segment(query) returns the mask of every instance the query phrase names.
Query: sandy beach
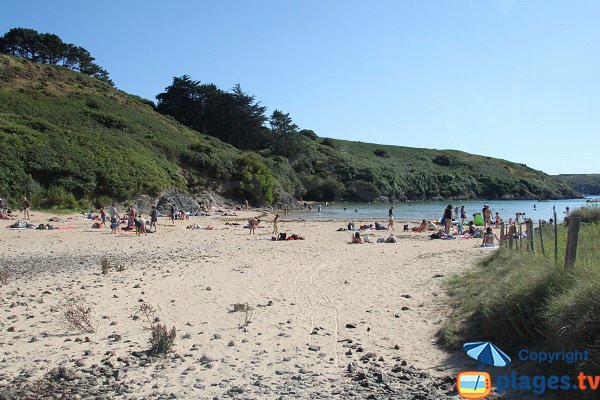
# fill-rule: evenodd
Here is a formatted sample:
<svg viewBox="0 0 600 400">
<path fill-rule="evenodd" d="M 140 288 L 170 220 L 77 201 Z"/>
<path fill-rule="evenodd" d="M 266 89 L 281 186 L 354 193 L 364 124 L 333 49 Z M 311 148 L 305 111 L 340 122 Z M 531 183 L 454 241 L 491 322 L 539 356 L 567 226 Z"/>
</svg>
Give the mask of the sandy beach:
<svg viewBox="0 0 600 400">
<path fill-rule="evenodd" d="M 426 234 L 401 232 L 403 221 L 396 221 L 397 243 L 348 244 L 351 233 L 335 231 L 344 223 L 330 222 L 281 221 L 280 231 L 302 235 L 306 240 L 271 242 L 271 215 L 264 218 L 255 236 L 242 227 L 249 217 L 261 214 L 249 211 L 226 217 L 216 215 L 172 223 L 166 218 L 159 218 L 158 232 L 139 237 L 134 234 L 111 234 L 109 228 L 91 229 L 92 222 L 81 216 L 58 216 L 63 220 L 52 224 L 73 228 L 49 231 L 5 229 L 12 221 L 0 221 L 0 269 L 9 270 L 9 282 L 0 287 L 0 391 L 13 395 L 30 383 L 26 389 L 33 393 L 36 387 L 55 387 L 70 393 L 71 398 L 178 398 L 187 399 L 240 398 L 257 399 L 280 398 L 422 398 L 453 398 L 453 379 L 467 357 L 454 357 L 435 346 L 435 334 L 446 314 L 442 284 L 451 275 L 469 268 L 477 259 L 490 253 L 479 247 L 480 240 L 429 240 Z M 178 331 L 173 351 L 162 357 L 146 356 L 149 334 L 141 320 L 134 318 L 135 310 L 142 303 L 152 304 L 161 323 Z M 60 304 L 71 293 L 81 298 L 90 307 L 97 332 L 85 333 L 70 329 L 61 320 Z M 51 215 L 33 211 L 31 224 L 47 223 Z M 215 230 L 187 230 L 186 224 L 215 225 Z M 106 256 L 112 266 L 108 274 L 101 274 L 101 260 Z M 386 231 L 374 231 L 374 238 L 387 237 Z"/>
</svg>

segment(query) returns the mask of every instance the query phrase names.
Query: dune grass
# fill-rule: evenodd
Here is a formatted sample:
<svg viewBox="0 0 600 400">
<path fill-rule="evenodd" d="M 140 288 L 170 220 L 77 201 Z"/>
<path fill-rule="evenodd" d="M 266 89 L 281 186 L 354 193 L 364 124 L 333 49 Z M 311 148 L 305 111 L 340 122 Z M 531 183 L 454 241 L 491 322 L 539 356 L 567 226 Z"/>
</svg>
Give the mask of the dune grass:
<svg viewBox="0 0 600 400">
<path fill-rule="evenodd" d="M 593 223 L 583 223 L 580 232 L 576 266 L 568 271 L 563 267 L 567 227 L 559 226 L 559 258 L 556 264 L 554 258 L 553 230 L 550 226 L 544 229 L 546 255 L 542 255 L 538 246 L 534 255 L 524 250 L 501 249 L 480 262 L 471 271 L 452 277 L 446 285 L 452 312 L 438 333 L 439 343 L 449 349 L 458 349 L 467 341 L 491 340 L 508 352 L 513 354 L 524 346 L 545 351 L 556 351 L 577 349 L 590 351 L 590 361 L 577 365 L 557 364 L 558 368 L 586 368 L 587 372 L 600 373 L 600 284 L 600 226 Z"/>
</svg>

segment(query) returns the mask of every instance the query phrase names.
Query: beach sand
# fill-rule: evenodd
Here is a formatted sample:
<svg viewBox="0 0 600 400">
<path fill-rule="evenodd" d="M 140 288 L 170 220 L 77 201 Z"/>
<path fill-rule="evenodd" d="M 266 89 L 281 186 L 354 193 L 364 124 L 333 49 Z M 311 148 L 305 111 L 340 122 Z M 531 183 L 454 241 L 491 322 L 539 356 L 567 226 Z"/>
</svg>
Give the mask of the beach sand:
<svg viewBox="0 0 600 400">
<path fill-rule="evenodd" d="M 305 240 L 271 242 L 271 215 L 264 218 L 255 236 L 242 227 L 250 216 L 261 213 L 247 211 L 236 217 L 197 217 L 173 224 L 166 218 L 159 218 L 158 232 L 140 238 L 132 234 L 111 234 L 109 228 L 91 229 L 92 222 L 79 215 L 54 226 L 71 226 L 75 229 L 46 231 L 5 229 L 12 221 L 0 221 L 0 268 L 10 271 L 10 281 L 0 288 L 0 387 L 15 389 L 46 375 L 45 385 L 87 398 L 111 398 L 120 393 L 124 398 L 361 398 L 374 393 L 393 394 L 393 398 L 451 398 L 454 377 L 465 357 L 454 357 L 435 346 L 435 334 L 448 311 L 443 302 L 443 282 L 450 276 L 471 267 L 474 261 L 490 253 L 479 247 L 480 240 L 429 240 L 426 234 L 406 234 L 398 230 L 405 222 L 396 221 L 398 243 L 349 245 L 350 232 L 337 232 L 343 222 L 281 221 L 280 230 L 305 236 Z M 173 352 L 161 357 L 146 356 L 149 334 L 142 320 L 134 320 L 135 308 L 144 302 L 153 306 L 161 322 L 178 330 Z M 68 328 L 61 320 L 60 304 L 69 293 L 80 297 L 90 307 L 97 333 L 84 333 Z M 32 224 L 47 223 L 49 214 L 33 212 Z M 186 230 L 188 223 L 216 226 L 215 230 Z M 106 256 L 113 268 L 106 274 L 101 274 L 101 259 Z M 387 231 L 374 231 L 374 237 L 387 237 Z M 224 225 L 233 221 L 242 225 Z"/>
</svg>

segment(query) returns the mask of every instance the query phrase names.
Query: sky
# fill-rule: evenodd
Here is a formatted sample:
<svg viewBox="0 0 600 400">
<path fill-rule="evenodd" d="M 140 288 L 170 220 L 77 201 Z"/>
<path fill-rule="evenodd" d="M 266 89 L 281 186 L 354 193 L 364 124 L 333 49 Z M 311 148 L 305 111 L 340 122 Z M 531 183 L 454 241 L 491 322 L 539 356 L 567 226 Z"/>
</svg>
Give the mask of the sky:
<svg viewBox="0 0 600 400">
<path fill-rule="evenodd" d="M 237 82 L 272 112 L 275 108 L 289 114 L 300 128 L 313 130 L 320 136 L 414 147 L 458 150 L 515 161 L 550 174 L 567 173 L 600 173 L 600 50 L 600 2 L 582 0 L 574 2 L 545 0 L 429 1 L 242 0 L 184 1 L 128 0 L 96 2 L 31 0 L 4 0 L 0 12 L 0 34 L 19 26 L 59 35 L 64 41 L 85 47 L 107 71 L 119 89 L 155 101 L 155 96 L 171 84 L 173 77 L 187 75 L 196 80 L 230 90 Z"/>
</svg>

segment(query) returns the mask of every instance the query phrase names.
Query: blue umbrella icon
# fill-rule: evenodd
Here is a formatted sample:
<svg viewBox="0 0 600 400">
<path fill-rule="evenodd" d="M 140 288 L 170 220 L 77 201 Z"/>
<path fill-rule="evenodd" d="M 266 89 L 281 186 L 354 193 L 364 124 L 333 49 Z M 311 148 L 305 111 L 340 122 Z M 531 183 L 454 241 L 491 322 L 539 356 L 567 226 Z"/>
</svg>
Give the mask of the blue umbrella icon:
<svg viewBox="0 0 600 400">
<path fill-rule="evenodd" d="M 499 348 L 490 342 L 471 342 L 464 344 L 463 348 L 467 355 L 483 364 L 494 366 L 503 367 L 507 365 L 511 362 L 511 358 Z"/>
</svg>

